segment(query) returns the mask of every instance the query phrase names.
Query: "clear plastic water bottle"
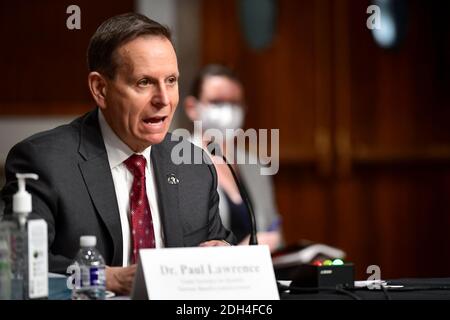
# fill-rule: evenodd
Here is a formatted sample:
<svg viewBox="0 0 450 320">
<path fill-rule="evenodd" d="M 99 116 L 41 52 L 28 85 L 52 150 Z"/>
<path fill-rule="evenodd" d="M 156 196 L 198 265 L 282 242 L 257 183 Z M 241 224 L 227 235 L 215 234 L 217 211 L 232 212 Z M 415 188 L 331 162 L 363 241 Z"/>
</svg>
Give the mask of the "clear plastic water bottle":
<svg viewBox="0 0 450 320">
<path fill-rule="evenodd" d="M 105 276 L 105 263 L 103 258 L 96 248 L 96 236 L 82 236 L 80 239 L 80 249 L 76 258 L 75 263 L 79 269 L 79 273 L 80 279 L 76 279 L 72 294 L 72 299 L 77 300 L 104 300 L 105 298 L 106 287 Z"/>
</svg>

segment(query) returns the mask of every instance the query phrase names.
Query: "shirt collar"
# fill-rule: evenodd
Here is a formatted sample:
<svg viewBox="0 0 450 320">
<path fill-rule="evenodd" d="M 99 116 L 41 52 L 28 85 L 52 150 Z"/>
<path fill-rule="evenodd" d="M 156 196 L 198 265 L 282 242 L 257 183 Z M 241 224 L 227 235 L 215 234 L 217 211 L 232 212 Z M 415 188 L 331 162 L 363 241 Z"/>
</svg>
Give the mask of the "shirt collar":
<svg viewBox="0 0 450 320">
<path fill-rule="evenodd" d="M 105 146 L 107 152 L 110 169 L 112 169 L 120 165 L 132 155 L 136 153 L 128 147 L 116 134 L 109 125 L 104 117 L 101 109 L 99 109 L 98 115 L 99 123 Z M 150 160 L 151 145 L 142 152 L 136 154 L 140 154 L 145 157 L 147 166 L 149 169 L 151 158 Z"/>
</svg>

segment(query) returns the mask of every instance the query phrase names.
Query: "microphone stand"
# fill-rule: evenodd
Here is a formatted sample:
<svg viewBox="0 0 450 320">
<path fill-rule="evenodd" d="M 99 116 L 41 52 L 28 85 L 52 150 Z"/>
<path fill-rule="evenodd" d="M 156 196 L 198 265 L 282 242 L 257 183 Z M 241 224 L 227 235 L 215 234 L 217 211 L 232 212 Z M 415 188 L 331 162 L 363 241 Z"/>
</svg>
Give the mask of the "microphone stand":
<svg viewBox="0 0 450 320">
<path fill-rule="evenodd" d="M 226 163 L 228 167 L 231 172 L 235 182 L 238 187 L 238 189 L 246 207 L 249 214 L 251 225 L 251 232 L 250 234 L 249 245 L 258 245 L 257 237 L 256 222 L 255 216 L 254 212 L 253 207 L 249 199 L 248 194 L 245 188 L 238 178 L 234 170 L 230 164 L 225 156 L 221 153 L 220 155 L 225 163 Z M 213 148 L 211 154 L 215 155 L 216 148 Z M 212 142 L 207 145 L 209 146 Z"/>
</svg>

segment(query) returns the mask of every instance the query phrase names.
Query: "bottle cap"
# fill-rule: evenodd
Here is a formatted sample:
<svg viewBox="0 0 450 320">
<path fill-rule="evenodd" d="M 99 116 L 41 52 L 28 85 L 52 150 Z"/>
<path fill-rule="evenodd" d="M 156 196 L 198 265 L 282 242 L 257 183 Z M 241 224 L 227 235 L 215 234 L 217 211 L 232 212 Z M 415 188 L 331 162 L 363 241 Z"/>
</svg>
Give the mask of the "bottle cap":
<svg viewBox="0 0 450 320">
<path fill-rule="evenodd" d="M 95 247 L 96 245 L 96 236 L 81 236 L 80 239 L 80 246 L 83 247 Z"/>
</svg>

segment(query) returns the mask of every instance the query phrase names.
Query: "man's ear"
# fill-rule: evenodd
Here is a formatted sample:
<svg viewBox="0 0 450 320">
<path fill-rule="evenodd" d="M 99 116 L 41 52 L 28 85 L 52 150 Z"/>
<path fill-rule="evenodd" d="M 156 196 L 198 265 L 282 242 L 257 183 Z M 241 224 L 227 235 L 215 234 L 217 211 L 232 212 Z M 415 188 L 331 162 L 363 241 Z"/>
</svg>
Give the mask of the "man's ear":
<svg viewBox="0 0 450 320">
<path fill-rule="evenodd" d="M 102 109 L 106 109 L 106 95 L 107 85 L 106 81 L 102 75 L 100 73 L 96 72 L 90 72 L 88 76 L 88 83 L 91 94 L 93 97 L 98 107 Z"/>
<path fill-rule="evenodd" d="M 194 121 L 199 120 L 199 116 L 198 111 L 196 107 L 196 105 L 198 101 L 194 96 L 187 96 L 184 101 L 184 104 L 183 104 L 185 112 L 188 117 L 191 121 Z"/>
</svg>

